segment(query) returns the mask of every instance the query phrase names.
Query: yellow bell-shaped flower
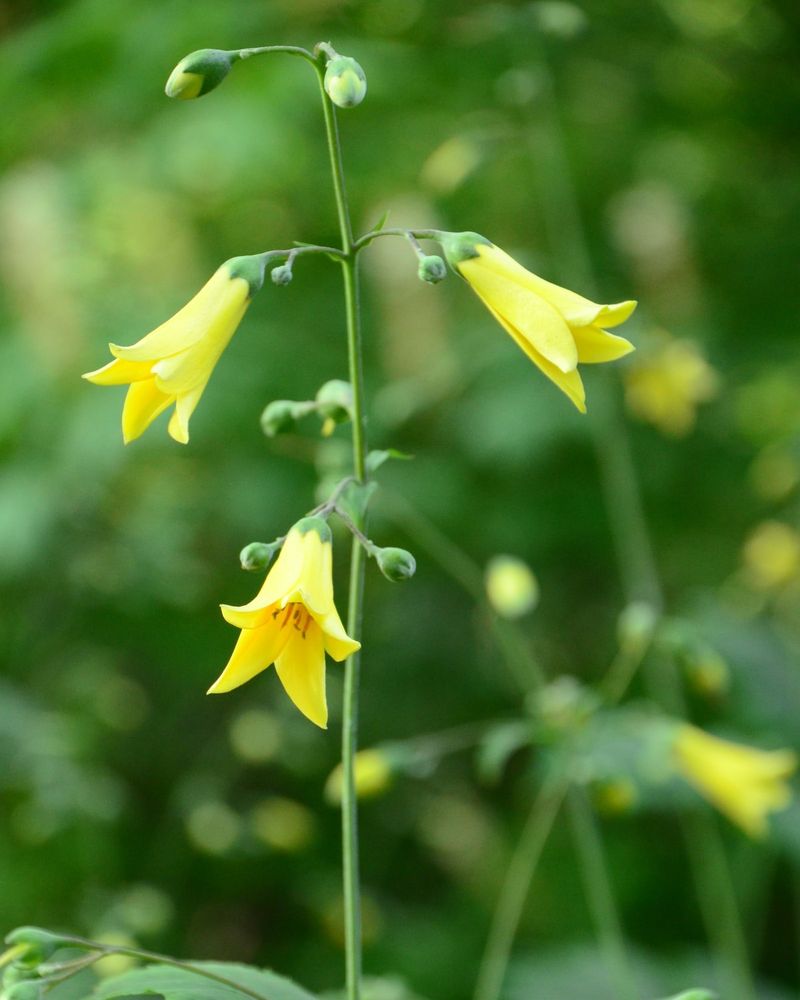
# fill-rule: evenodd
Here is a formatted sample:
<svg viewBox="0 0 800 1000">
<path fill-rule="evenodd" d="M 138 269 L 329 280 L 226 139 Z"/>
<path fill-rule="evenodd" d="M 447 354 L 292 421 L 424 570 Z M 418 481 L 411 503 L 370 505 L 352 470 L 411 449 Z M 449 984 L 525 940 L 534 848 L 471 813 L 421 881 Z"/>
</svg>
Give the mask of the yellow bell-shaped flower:
<svg viewBox="0 0 800 1000">
<path fill-rule="evenodd" d="M 234 258 L 224 263 L 194 297 L 171 318 L 131 346 L 108 345 L 115 360 L 97 370 L 82 376 L 90 382 L 100 385 L 129 385 L 122 415 L 123 440 L 127 443 L 140 436 L 155 418 L 172 404 L 176 406 L 168 427 L 169 434 L 181 444 L 189 441 L 189 420 L 199 401 L 216 364 L 237 328 L 254 294 L 263 284 L 263 260 L 259 256 Z"/>
<path fill-rule="evenodd" d="M 332 576 L 331 533 L 326 521 L 318 517 L 306 517 L 293 526 L 275 563 L 269 572 L 257 596 L 248 604 L 238 607 L 222 605 L 222 613 L 226 620 L 242 630 L 229 662 L 208 693 L 223 693 L 235 689 L 274 663 L 280 680 L 291 700 L 304 715 L 321 728 L 326 728 L 328 715 L 325 688 L 325 653 L 340 662 L 360 648 L 360 643 L 347 635 L 334 604 Z"/>
<path fill-rule="evenodd" d="M 477 233 L 437 233 L 450 264 L 470 285 L 492 314 L 539 369 L 561 389 L 581 412 L 585 412 L 585 393 L 578 367 L 578 363 L 598 363 L 614 361 L 635 349 L 626 339 L 607 332 L 606 328 L 619 326 L 633 313 L 637 302 L 628 301 L 607 305 L 597 304 L 573 292 L 551 283 L 530 272 L 502 250 Z"/>
<path fill-rule="evenodd" d="M 717 738 L 693 726 L 685 724 L 677 728 L 674 745 L 675 765 L 680 774 L 701 794 L 752 837 L 764 837 L 767 831 L 767 816 L 786 807 L 792 798 L 788 780 L 797 767 L 797 756 L 789 750 L 764 751 Z"/>
</svg>

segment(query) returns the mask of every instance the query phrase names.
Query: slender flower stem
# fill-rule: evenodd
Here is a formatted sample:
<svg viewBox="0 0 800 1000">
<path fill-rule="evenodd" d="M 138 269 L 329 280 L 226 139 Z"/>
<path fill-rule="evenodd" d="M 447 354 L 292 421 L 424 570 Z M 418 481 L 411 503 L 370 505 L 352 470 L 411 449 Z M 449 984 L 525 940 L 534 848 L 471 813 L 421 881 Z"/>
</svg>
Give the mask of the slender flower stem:
<svg viewBox="0 0 800 1000">
<path fill-rule="evenodd" d="M 568 810 L 588 902 L 604 954 L 614 980 L 615 996 L 620 1000 L 636 1000 L 639 996 L 631 968 L 601 839 L 593 813 L 583 790 L 573 785 L 567 797 Z"/>
<path fill-rule="evenodd" d="M 361 992 L 362 943 L 358 848 L 357 802 L 355 788 L 355 760 L 358 731 L 358 695 L 360 655 L 357 651 L 345 661 L 344 695 L 342 721 L 342 840 L 347 1000 L 359 1000 Z M 357 251 L 353 243 L 352 228 L 344 180 L 341 147 L 335 110 L 324 88 L 324 58 L 315 62 L 319 80 L 333 183 L 342 243 L 342 269 L 345 300 L 349 373 L 353 391 L 352 431 L 354 477 L 362 485 L 367 479 L 364 401 L 364 387 L 361 349 Z M 359 539 L 354 536 L 351 551 L 350 578 L 348 608 L 348 634 L 355 639 L 361 639 L 364 579 L 366 554 Z M 356 514 L 355 528 L 362 534 L 366 526 L 366 512 Z"/>
<path fill-rule="evenodd" d="M 316 66 L 316 61 L 313 54 L 309 51 L 301 47 L 293 46 L 276 45 L 274 46 L 268 46 L 245 48 L 237 50 L 229 50 L 229 54 L 244 60 L 256 55 L 278 53 L 299 56 L 311 62 Z"/>
<path fill-rule="evenodd" d="M 511 951 L 532 881 L 544 847 L 566 793 L 568 781 L 562 776 L 557 781 L 545 783 L 534 802 L 507 869 L 492 921 L 474 992 L 474 1000 L 498 1000 L 501 994 Z"/>
<path fill-rule="evenodd" d="M 361 236 L 354 242 L 354 246 L 357 251 L 363 249 L 367 246 L 375 239 L 387 236 L 400 236 L 408 238 L 411 237 L 416 240 L 423 239 L 430 239 L 437 240 L 441 234 L 439 230 L 425 229 L 382 228 L 384 229 L 371 231 Z"/>
</svg>

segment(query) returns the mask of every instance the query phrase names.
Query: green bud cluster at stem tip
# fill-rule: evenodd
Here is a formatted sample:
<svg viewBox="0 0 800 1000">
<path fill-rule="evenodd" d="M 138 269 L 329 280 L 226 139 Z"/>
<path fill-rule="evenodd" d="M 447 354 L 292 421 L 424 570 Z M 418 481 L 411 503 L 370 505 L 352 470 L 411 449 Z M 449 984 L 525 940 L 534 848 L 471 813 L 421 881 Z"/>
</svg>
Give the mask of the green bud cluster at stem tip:
<svg viewBox="0 0 800 1000">
<path fill-rule="evenodd" d="M 24 926 L 14 930 L 6 936 L 5 943 L 11 946 L 25 946 L 27 950 L 17 961 L 32 964 L 37 964 L 47 959 L 60 948 L 69 947 L 69 942 L 54 933 L 36 927 Z"/>
<path fill-rule="evenodd" d="M 341 108 L 350 108 L 356 106 L 362 102 L 367 92 L 367 83 L 363 68 L 351 57 L 337 55 L 328 62 L 324 77 L 324 88 L 333 103 Z"/>
<path fill-rule="evenodd" d="M 395 582 L 402 582 L 412 577 L 416 571 L 416 562 L 414 556 L 406 550 L 394 547 L 379 548 L 375 553 L 375 557 L 381 572 L 389 580 Z"/>
<path fill-rule="evenodd" d="M 457 265 L 463 261 L 479 256 L 476 247 L 480 245 L 492 246 L 491 242 L 480 234 L 473 232 L 462 232 L 458 233 L 448 232 L 438 232 L 436 237 L 440 243 L 450 266 L 457 271 Z"/>
<path fill-rule="evenodd" d="M 446 276 L 447 272 L 444 260 L 439 255 L 425 255 L 419 259 L 418 271 L 418 275 L 421 280 L 428 283 L 435 284 L 443 280 Z"/>
<path fill-rule="evenodd" d="M 228 74 L 238 54 L 216 49 L 201 49 L 193 52 L 181 59 L 168 78 L 164 91 L 169 97 L 184 100 L 193 99 L 204 95 L 217 87 Z"/>
<path fill-rule="evenodd" d="M 270 276 L 273 283 L 279 286 L 286 286 L 291 282 L 293 276 L 291 267 L 287 264 L 283 264 L 276 267 L 271 271 Z"/>
</svg>

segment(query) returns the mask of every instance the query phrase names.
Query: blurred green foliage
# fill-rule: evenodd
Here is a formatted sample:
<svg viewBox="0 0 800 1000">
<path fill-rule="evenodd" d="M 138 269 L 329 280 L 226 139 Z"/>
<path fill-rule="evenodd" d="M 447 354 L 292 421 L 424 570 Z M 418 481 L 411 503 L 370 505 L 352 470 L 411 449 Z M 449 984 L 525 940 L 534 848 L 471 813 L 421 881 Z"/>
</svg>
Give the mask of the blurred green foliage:
<svg viewBox="0 0 800 1000">
<path fill-rule="evenodd" d="M 184 303 L 223 259 L 301 241 L 337 241 L 315 81 L 299 60 L 252 59 L 202 102 L 168 102 L 162 84 L 179 57 L 196 48 L 330 40 L 364 66 L 370 85 L 364 105 L 341 116 L 349 189 L 361 231 L 391 208 L 390 223 L 477 230 L 561 284 L 575 267 L 556 235 L 575 224 L 547 181 L 559 167 L 548 94 L 552 80 L 572 178 L 603 300 L 641 299 L 631 336 L 645 351 L 657 328 L 696 342 L 718 374 L 721 389 L 681 440 L 632 421 L 633 448 L 670 608 L 728 663 L 727 688 L 687 687 L 694 721 L 756 745 L 800 747 L 800 566 L 745 542 L 762 521 L 797 527 L 800 463 L 798 374 L 798 6 L 785 0 L 665 0 L 515 4 L 427 0 L 163 0 L 2 0 L 0 151 L 0 653 L 0 928 L 36 922 L 188 956 L 261 963 L 295 976 L 312 991 L 341 980 L 339 818 L 322 793 L 336 760 L 340 667 L 329 666 L 333 725 L 325 735 L 294 712 L 271 671 L 222 700 L 205 698 L 235 638 L 216 606 L 248 600 L 255 585 L 236 559 L 246 542 L 273 538 L 316 502 L 315 484 L 347 470 L 347 428 L 324 440 L 313 425 L 269 442 L 259 430 L 259 412 L 271 398 L 310 399 L 326 379 L 347 377 L 337 269 L 326 260 L 299 260 L 290 287 L 265 287 L 216 371 L 183 448 L 168 440 L 162 422 L 125 450 L 118 430 L 122 391 L 93 389 L 77 377 L 104 362 L 107 341 L 133 342 Z M 615 623 L 624 601 L 590 434 L 594 377 L 588 373 L 589 415 L 582 419 L 518 352 L 455 277 L 434 288 L 418 282 L 413 254 L 386 239 L 364 255 L 365 335 L 371 445 L 417 456 L 382 468 L 371 537 L 415 551 L 416 579 L 397 587 L 369 568 L 363 682 L 362 745 L 520 713 L 519 696 L 470 597 L 425 542 L 435 524 L 481 568 L 498 552 L 523 557 L 535 570 L 542 596 L 526 630 L 544 671 L 598 682 L 616 651 Z M 399 977 L 431 1000 L 468 997 L 504 868 L 534 788 L 530 753 L 516 753 L 490 782 L 467 751 L 362 807 L 367 971 Z M 689 794 L 673 803 L 654 795 L 603 823 L 612 877 L 650 996 L 715 981 L 674 813 L 699 807 Z M 558 822 L 528 902 L 509 980 L 508 1000 L 612 997 L 595 945 L 567 830 Z M 725 827 L 761 999 L 788 997 L 796 986 L 800 839 L 797 808 L 778 818 L 771 842 L 754 845 Z"/>
</svg>

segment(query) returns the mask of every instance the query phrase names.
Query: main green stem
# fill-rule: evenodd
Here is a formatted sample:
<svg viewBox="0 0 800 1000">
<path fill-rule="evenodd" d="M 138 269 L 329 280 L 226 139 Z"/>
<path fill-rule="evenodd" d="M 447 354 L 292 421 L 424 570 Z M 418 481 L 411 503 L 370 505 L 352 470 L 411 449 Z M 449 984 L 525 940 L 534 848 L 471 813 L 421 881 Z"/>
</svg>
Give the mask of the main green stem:
<svg viewBox="0 0 800 1000">
<path fill-rule="evenodd" d="M 355 760 L 358 731 L 358 698 L 360 655 L 357 651 L 345 661 L 344 693 L 342 719 L 342 848 L 347 1000 L 359 1000 L 361 992 L 362 944 L 358 848 L 357 804 L 355 788 Z M 335 110 L 324 88 L 324 69 L 321 60 L 315 63 L 320 85 L 332 177 L 342 244 L 342 267 L 345 301 L 349 374 L 353 392 L 352 431 L 354 477 L 359 484 L 366 482 L 366 454 L 363 371 L 362 367 L 357 259 L 344 180 L 341 147 Z M 365 559 L 365 551 L 354 536 L 351 553 L 348 611 L 348 635 L 360 641 L 362 621 Z M 363 533 L 366 527 L 366 513 L 357 512 L 354 516 L 355 527 Z"/>
</svg>

